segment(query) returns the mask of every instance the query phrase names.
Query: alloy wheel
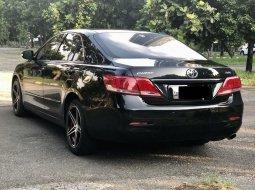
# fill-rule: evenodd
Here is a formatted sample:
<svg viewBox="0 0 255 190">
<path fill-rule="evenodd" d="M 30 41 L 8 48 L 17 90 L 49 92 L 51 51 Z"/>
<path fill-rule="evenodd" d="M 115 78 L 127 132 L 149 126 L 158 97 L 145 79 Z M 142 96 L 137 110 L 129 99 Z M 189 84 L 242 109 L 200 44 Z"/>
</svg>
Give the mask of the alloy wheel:
<svg viewBox="0 0 255 190">
<path fill-rule="evenodd" d="M 82 133 L 81 126 L 81 116 L 78 108 L 74 105 L 72 106 L 70 106 L 68 111 L 67 114 L 67 135 L 68 141 L 69 143 L 72 148 L 76 148 L 79 145 L 81 137 L 81 131 Z"/>
<path fill-rule="evenodd" d="M 12 100 L 14 111 L 17 111 L 19 107 L 20 97 L 20 89 L 17 82 L 14 82 L 12 89 Z"/>
</svg>

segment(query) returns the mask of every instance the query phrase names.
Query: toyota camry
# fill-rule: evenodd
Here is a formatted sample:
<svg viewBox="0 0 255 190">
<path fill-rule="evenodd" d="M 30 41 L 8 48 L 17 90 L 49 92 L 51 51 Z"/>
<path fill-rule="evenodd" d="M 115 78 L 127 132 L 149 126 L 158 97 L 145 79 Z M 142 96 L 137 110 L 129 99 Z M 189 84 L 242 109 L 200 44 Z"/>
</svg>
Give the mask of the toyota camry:
<svg viewBox="0 0 255 190">
<path fill-rule="evenodd" d="M 79 29 L 64 31 L 54 36 L 35 52 L 28 50 L 23 52 L 24 63 L 18 64 L 14 72 L 12 80 L 12 102 L 14 114 L 18 116 L 24 116 L 30 111 L 65 128 L 68 146 L 73 153 L 78 155 L 91 153 L 95 148 L 95 141 L 138 142 L 188 142 L 192 144 L 202 145 L 210 141 L 234 138 L 242 123 L 243 105 L 240 91 L 241 85 L 240 79 L 232 69 L 209 60 L 169 35 L 141 31 L 93 30 Z"/>
</svg>

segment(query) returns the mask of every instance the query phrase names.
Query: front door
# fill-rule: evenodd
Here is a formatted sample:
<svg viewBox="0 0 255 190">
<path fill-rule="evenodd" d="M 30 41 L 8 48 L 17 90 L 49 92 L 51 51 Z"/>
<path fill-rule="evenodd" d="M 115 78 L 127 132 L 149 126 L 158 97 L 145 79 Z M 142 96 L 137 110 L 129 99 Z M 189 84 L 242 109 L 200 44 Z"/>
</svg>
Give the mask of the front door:
<svg viewBox="0 0 255 190">
<path fill-rule="evenodd" d="M 43 78 L 42 74 L 43 70 L 43 65 L 39 64 L 35 61 L 34 60 L 32 61 L 28 61 L 28 62 L 24 64 L 23 83 L 23 100 L 25 105 L 28 106 L 38 109 L 38 111 L 42 111 L 45 107 L 44 108 L 43 93 Z"/>
<path fill-rule="evenodd" d="M 57 36 L 56 36 L 49 40 L 43 47 L 39 49 L 35 56 L 35 60 L 27 62 L 24 67 L 23 89 L 24 91 L 24 103 L 29 106 L 31 106 L 39 111 L 45 112 L 47 108 L 45 104 L 44 93 L 44 77 L 47 66 L 47 65 L 52 63 L 56 60 L 58 59 L 57 54 L 56 54 L 63 40 L 64 35 L 62 34 Z"/>
</svg>

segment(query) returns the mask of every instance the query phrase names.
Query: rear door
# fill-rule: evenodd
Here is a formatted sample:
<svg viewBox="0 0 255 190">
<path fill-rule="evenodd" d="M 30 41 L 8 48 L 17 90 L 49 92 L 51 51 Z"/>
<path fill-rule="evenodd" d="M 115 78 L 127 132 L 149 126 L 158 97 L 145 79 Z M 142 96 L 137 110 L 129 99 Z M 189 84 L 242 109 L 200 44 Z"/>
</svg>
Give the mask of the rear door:
<svg viewBox="0 0 255 190">
<path fill-rule="evenodd" d="M 66 89 L 70 87 L 66 85 L 73 81 L 68 81 L 72 79 L 71 75 L 75 73 L 75 65 L 84 63 L 84 49 L 81 36 L 77 34 L 68 33 L 64 38 L 64 39 L 59 47 L 57 52 L 55 56 L 57 58 L 53 61 L 45 62 L 45 68 L 43 73 L 44 83 L 43 81 L 44 100 L 46 108 L 46 111 L 50 116 L 59 118 L 61 115 L 62 105 L 65 95 Z"/>
</svg>

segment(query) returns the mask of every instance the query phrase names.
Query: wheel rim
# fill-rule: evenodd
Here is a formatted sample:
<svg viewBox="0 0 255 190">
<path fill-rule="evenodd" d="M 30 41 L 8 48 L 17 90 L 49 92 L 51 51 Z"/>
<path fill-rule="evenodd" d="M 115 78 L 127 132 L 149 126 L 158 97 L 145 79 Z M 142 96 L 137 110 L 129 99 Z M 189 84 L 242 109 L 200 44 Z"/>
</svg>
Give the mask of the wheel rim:
<svg viewBox="0 0 255 190">
<path fill-rule="evenodd" d="M 17 111 L 19 106 L 20 94 L 20 92 L 19 87 L 17 83 L 15 83 L 13 84 L 12 93 L 12 101 L 14 110 Z"/>
<path fill-rule="evenodd" d="M 79 110 L 76 106 L 71 106 L 68 111 L 67 114 L 67 135 L 68 141 L 71 146 L 71 147 L 76 148 L 79 144 L 81 136 L 81 118 Z"/>
</svg>

